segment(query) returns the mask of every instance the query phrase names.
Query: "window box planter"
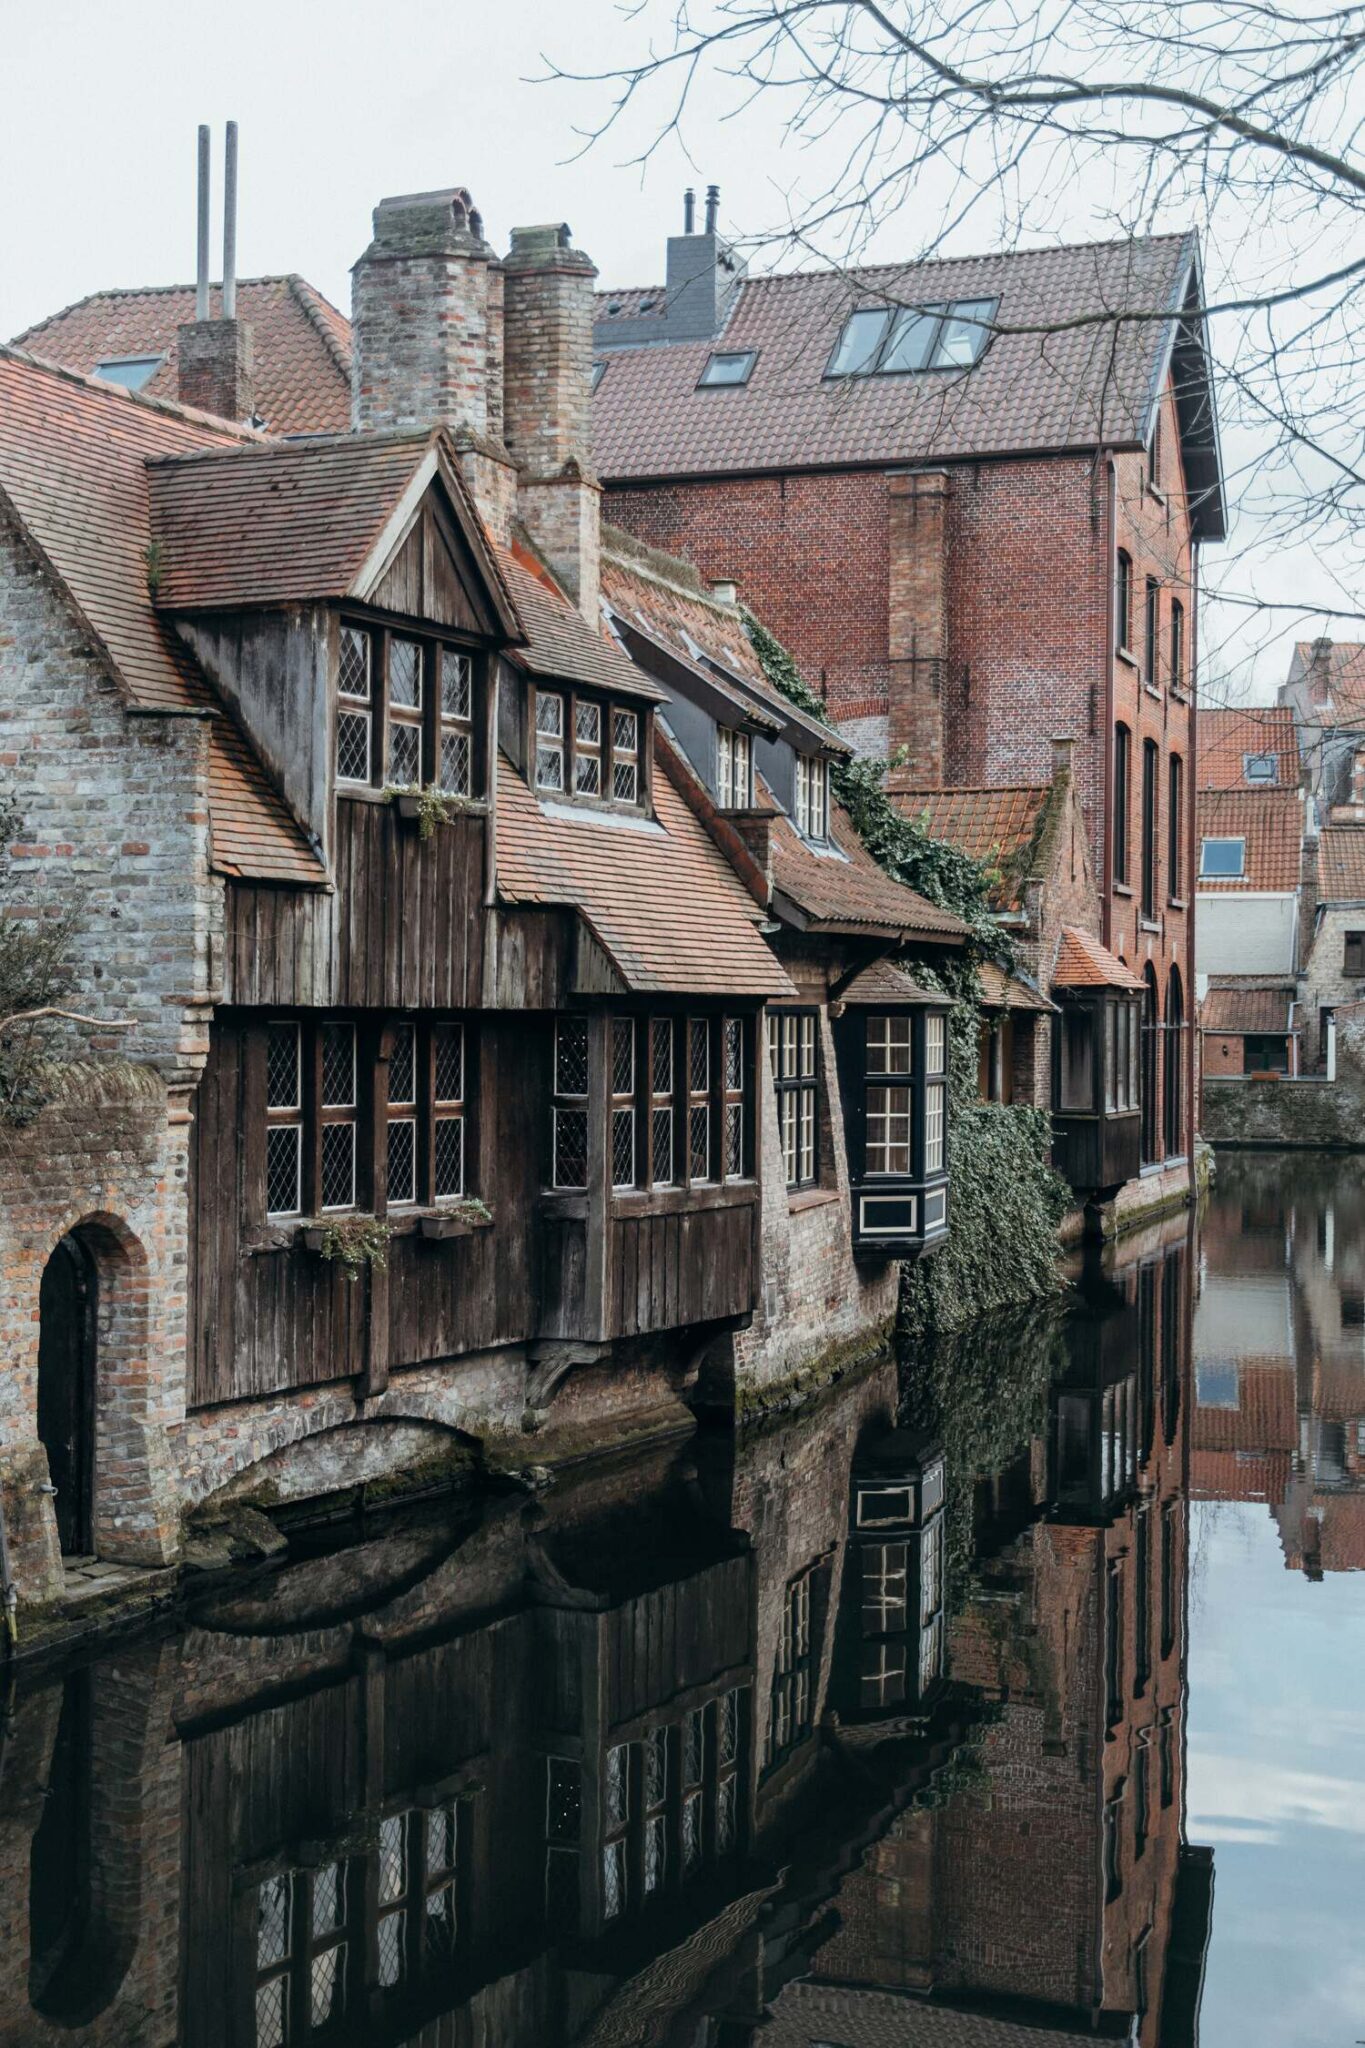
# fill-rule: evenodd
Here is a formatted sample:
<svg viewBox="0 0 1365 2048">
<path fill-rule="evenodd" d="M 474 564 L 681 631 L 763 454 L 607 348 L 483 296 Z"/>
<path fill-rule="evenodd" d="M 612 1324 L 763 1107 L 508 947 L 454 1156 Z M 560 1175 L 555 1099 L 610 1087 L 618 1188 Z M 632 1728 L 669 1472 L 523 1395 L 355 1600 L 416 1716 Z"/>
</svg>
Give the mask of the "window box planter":
<svg viewBox="0 0 1365 2048">
<path fill-rule="evenodd" d="M 486 816 L 488 807 L 485 801 L 433 790 L 420 791 L 404 789 L 391 792 L 390 800 L 399 818 L 425 838 L 430 837 L 440 824 L 449 823 L 458 815 Z"/>
<path fill-rule="evenodd" d="M 493 1227 L 494 1216 L 481 1205 L 459 1204 L 446 1211 L 424 1214 L 418 1219 L 420 1235 L 427 1241 L 441 1242 L 468 1236 Z"/>
</svg>

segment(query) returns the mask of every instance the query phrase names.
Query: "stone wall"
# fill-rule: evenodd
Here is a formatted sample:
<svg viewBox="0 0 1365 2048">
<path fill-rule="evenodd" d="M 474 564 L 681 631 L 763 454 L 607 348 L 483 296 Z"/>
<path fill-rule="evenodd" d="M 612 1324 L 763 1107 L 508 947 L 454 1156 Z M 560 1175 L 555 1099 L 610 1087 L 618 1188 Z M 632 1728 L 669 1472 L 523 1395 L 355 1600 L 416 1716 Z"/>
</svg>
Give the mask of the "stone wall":
<svg viewBox="0 0 1365 2048">
<path fill-rule="evenodd" d="M 1325 1068 L 1326 1049 L 1321 1028 L 1321 1013 L 1325 1007 L 1340 1012 L 1365 997 L 1365 976 L 1345 973 L 1346 934 L 1365 932 L 1365 906 L 1322 905 L 1300 983 L 1297 1017 L 1302 1029 L 1302 1058 L 1305 1071 Z M 1340 1030 L 1338 1034 L 1338 1067 L 1340 1072 Z"/>
</svg>

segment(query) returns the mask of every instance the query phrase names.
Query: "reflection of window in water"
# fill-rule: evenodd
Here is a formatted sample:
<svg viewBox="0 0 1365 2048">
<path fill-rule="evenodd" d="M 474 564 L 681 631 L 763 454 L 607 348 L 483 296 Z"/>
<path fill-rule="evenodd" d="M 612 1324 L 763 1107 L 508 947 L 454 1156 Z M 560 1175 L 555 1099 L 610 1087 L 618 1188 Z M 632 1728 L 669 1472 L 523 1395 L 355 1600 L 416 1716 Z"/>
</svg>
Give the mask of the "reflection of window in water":
<svg viewBox="0 0 1365 2048">
<path fill-rule="evenodd" d="M 814 1566 L 788 1585 L 782 1612 L 778 1648 L 772 1683 L 767 1748 L 767 1763 L 770 1768 L 792 1751 L 812 1730 L 812 1649 L 811 1602 Z"/>
<path fill-rule="evenodd" d="M 310 1869 L 286 1869 L 272 1873 L 258 1885 L 256 1895 L 256 2048 L 281 2048 L 304 2032 L 319 2032 L 341 2018 L 345 2008 L 347 1984 L 347 1915 L 353 1889 L 349 1863 L 333 1861 Z"/>
<path fill-rule="evenodd" d="M 1352 1289 L 1343 1289 L 1340 1296 L 1341 1318 L 1341 1328 L 1365 1328 L 1365 1293 Z"/>
<path fill-rule="evenodd" d="M 579 1911 L 579 1851 L 582 1821 L 582 1771 L 576 1759 L 552 1756 L 546 1759 L 546 1865 L 545 1888 L 547 1918 L 551 1925 L 569 1928 L 576 1924 Z"/>
<path fill-rule="evenodd" d="M 1199 1359 L 1196 1364 L 1196 1399 L 1200 1407 L 1237 1411 L 1240 1407 L 1240 1383 L 1238 1366 L 1230 1361 Z"/>
</svg>

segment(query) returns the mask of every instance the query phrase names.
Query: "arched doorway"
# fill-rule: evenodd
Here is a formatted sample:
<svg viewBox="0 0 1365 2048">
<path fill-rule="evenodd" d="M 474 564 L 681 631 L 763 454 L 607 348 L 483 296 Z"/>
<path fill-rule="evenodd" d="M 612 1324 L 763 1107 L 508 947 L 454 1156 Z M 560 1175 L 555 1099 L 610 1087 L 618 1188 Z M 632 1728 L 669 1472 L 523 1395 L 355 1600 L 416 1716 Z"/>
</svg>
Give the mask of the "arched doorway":
<svg viewBox="0 0 1365 2048">
<path fill-rule="evenodd" d="M 41 1279 L 37 1406 L 38 1431 L 46 1451 L 59 1539 L 63 1554 L 88 1555 L 93 1551 L 93 1506 L 97 1283 L 95 1260 L 78 1234 L 64 1236 L 52 1252 Z"/>
<path fill-rule="evenodd" d="M 1144 988 L 1141 1019 L 1141 1158 L 1144 1165 L 1154 1164 L 1161 1156 L 1158 1094 L 1160 1033 L 1159 1000 L 1155 971 L 1149 961 L 1144 970 Z"/>
<path fill-rule="evenodd" d="M 1166 999 L 1163 1074 L 1165 1150 L 1167 1157 L 1179 1156 L 1184 1150 L 1183 1079 L 1183 992 L 1179 969 L 1173 966 L 1170 971 Z"/>
</svg>

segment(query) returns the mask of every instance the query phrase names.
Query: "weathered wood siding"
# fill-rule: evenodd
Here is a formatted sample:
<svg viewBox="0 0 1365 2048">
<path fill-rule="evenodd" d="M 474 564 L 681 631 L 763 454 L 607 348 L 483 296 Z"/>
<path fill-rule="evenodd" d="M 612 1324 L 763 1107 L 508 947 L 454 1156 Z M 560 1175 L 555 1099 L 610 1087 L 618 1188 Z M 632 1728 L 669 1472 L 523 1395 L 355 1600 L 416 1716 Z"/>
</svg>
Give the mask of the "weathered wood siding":
<svg viewBox="0 0 1365 2048">
<path fill-rule="evenodd" d="M 728 1204 L 695 1212 L 677 1208 L 658 1214 L 646 1210 L 614 1215 L 611 1224 L 608 1275 L 609 1335 L 628 1336 L 750 1313 L 756 1304 L 759 1279 L 756 1251 L 757 1196 L 748 1191 Z"/>
</svg>

